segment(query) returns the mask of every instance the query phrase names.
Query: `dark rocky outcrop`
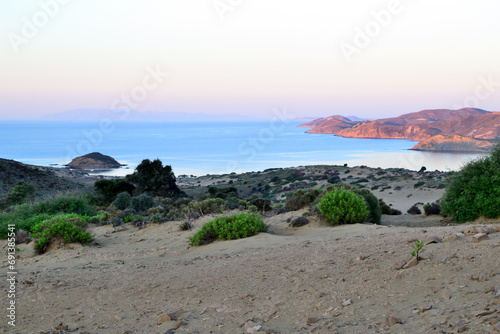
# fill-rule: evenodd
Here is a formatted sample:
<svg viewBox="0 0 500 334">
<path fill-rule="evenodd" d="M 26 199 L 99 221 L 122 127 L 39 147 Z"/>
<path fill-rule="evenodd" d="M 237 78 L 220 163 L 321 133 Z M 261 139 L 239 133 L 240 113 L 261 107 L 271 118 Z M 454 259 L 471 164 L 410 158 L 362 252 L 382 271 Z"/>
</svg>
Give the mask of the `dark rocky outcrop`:
<svg viewBox="0 0 500 334">
<path fill-rule="evenodd" d="M 97 152 L 93 152 L 79 157 L 74 158 L 70 163 L 66 165 L 66 166 L 78 169 L 112 169 L 122 167 L 120 166 L 124 166 L 111 157 Z"/>
</svg>

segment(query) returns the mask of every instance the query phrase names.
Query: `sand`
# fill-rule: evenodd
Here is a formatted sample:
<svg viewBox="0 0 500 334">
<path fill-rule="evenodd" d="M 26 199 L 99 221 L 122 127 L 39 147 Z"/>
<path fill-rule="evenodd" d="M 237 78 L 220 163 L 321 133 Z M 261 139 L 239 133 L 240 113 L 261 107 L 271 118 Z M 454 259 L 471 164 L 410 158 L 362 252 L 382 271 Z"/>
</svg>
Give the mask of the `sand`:
<svg viewBox="0 0 500 334">
<path fill-rule="evenodd" d="M 141 229 L 129 225 L 115 229 L 110 226 L 89 227 L 97 243 L 91 246 L 73 244 L 53 248 L 45 255 L 34 255 L 33 244 L 19 245 L 16 333 L 325 333 L 495 333 L 500 331 L 500 233 L 496 232 L 499 221 L 479 221 L 472 225 L 435 226 L 448 223 L 439 217 L 409 216 L 383 216 L 383 225 L 360 224 L 333 227 L 312 217 L 309 225 L 298 228 L 290 228 L 286 219 L 302 215 L 303 210 L 264 218 L 270 231 L 247 239 L 223 241 L 200 247 L 189 247 L 187 238 L 214 216 L 208 215 L 194 221 L 195 230 L 179 231 L 177 222 L 149 225 Z M 416 240 L 427 240 L 434 236 L 440 239 L 484 225 L 490 228 L 489 240 L 475 242 L 469 234 L 453 240 L 425 245 L 419 264 L 407 269 L 398 269 L 410 259 L 411 244 Z M 3 320 L 0 331 L 13 332 Z M 8 284 L 2 279 L 1 287 L 4 291 Z M 5 264 L 1 270 L 7 272 Z"/>
</svg>

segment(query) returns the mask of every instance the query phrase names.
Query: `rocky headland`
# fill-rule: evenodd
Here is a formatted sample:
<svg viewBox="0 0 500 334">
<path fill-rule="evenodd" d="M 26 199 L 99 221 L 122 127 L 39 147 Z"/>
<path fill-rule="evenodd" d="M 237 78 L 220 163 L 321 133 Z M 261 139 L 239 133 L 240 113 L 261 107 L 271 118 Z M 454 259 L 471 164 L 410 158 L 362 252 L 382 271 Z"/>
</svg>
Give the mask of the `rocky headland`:
<svg viewBox="0 0 500 334">
<path fill-rule="evenodd" d="M 428 151 L 485 152 L 490 150 L 496 141 L 500 140 L 500 112 L 491 112 L 474 108 L 464 108 L 457 110 L 440 109 L 436 110 L 426 110 L 402 115 L 398 117 L 373 120 L 369 121 L 354 121 L 339 115 L 318 119 L 298 126 L 312 128 L 306 133 L 315 133 L 334 134 L 338 136 L 349 138 L 398 139 L 408 139 L 420 142 L 411 149 Z"/>
</svg>

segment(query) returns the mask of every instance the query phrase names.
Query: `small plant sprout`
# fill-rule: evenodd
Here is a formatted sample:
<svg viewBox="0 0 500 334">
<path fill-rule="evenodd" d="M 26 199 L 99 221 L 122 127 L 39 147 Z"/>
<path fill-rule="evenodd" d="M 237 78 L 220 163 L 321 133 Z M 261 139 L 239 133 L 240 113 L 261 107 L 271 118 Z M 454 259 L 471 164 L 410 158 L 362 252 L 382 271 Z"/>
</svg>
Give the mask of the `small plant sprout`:
<svg viewBox="0 0 500 334">
<path fill-rule="evenodd" d="M 423 241 L 415 241 L 415 245 L 411 246 L 413 247 L 411 254 L 413 257 L 416 257 L 417 261 L 421 259 L 419 255 L 419 253 L 422 249 L 423 247 Z"/>
</svg>

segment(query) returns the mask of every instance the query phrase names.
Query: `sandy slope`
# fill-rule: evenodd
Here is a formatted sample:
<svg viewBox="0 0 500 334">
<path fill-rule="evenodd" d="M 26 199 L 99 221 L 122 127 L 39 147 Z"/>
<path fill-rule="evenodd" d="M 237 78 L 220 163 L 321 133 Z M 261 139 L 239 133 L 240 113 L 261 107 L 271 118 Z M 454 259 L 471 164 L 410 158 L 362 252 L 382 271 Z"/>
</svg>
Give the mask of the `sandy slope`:
<svg viewBox="0 0 500 334">
<path fill-rule="evenodd" d="M 56 333 L 54 326 L 70 333 L 242 333 L 250 332 L 269 333 L 453 333 L 465 330 L 469 333 L 493 333 L 500 330 L 500 233 L 491 233 L 488 240 L 477 243 L 469 236 L 450 241 L 424 246 L 423 259 L 415 267 L 399 270 L 395 268 L 408 260 L 412 241 L 435 236 L 440 238 L 468 229 L 471 225 L 416 228 L 397 226 L 411 220 L 422 225 L 436 225 L 438 218 L 413 217 L 406 215 L 398 217 L 383 217 L 383 222 L 394 226 L 357 225 L 332 227 L 314 219 L 309 225 L 295 229 L 288 227 L 287 218 L 302 215 L 301 211 L 266 218 L 271 232 L 242 240 L 218 242 L 207 246 L 188 248 L 187 239 L 194 231 L 180 232 L 176 222 L 148 226 L 142 230 L 129 226 L 115 233 L 110 225 L 90 229 L 100 246 L 69 245 L 60 250 L 56 248 L 41 256 L 33 256 L 32 245 L 22 245 L 18 262 L 18 333 Z M 167 313 L 171 319 L 158 326 L 158 317 Z M 196 228 L 213 217 L 206 216 L 195 221 Z M 9 331 L 3 320 L 0 331 Z M 6 290 L 6 281 L 1 280 L 1 289 Z"/>
</svg>

